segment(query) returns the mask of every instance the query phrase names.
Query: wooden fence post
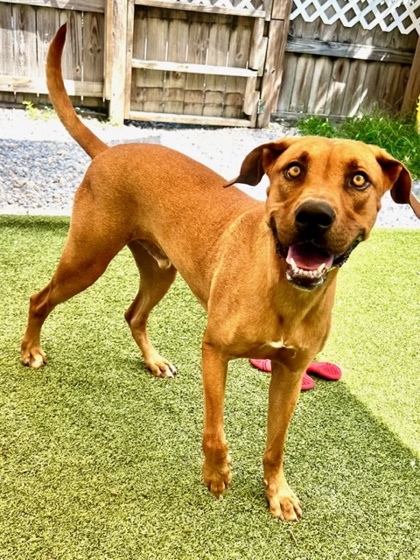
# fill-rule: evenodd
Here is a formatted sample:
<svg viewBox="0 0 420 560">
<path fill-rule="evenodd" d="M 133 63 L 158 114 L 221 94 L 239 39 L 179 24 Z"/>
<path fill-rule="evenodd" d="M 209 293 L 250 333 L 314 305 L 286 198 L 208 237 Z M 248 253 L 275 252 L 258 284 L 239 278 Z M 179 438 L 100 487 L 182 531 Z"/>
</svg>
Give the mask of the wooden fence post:
<svg viewBox="0 0 420 560">
<path fill-rule="evenodd" d="M 285 1 L 274 0 L 272 3 L 272 8 L 269 22 L 268 41 L 266 60 L 261 90 L 260 112 L 257 122 L 257 127 L 264 127 L 269 125 L 271 113 L 275 111 L 278 100 L 282 78 L 284 55 L 286 47 L 289 27 L 290 16 L 293 0 L 283 0 Z"/>
<path fill-rule="evenodd" d="M 106 47 L 105 58 L 105 80 L 104 94 L 105 98 L 109 100 L 109 117 L 112 122 L 116 124 L 122 124 L 125 116 L 125 96 L 126 74 L 126 54 L 127 32 L 127 0 L 106 0 L 105 21 L 105 43 Z"/>
<path fill-rule="evenodd" d="M 413 60 L 408 82 L 405 93 L 401 111 L 404 113 L 413 112 L 416 106 L 417 99 L 420 95 L 420 35 L 417 41 L 417 43 L 415 54 Z"/>
</svg>

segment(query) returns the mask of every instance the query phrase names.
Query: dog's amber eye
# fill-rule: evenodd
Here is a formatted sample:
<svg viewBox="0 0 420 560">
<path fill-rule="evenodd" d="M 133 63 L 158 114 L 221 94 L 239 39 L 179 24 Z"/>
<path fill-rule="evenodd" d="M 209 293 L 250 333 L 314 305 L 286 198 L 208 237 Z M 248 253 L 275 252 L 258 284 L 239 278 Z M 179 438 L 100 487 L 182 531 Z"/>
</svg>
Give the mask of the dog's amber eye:
<svg viewBox="0 0 420 560">
<path fill-rule="evenodd" d="M 368 181 L 366 176 L 362 173 L 356 173 L 351 179 L 351 185 L 355 187 L 356 188 L 361 189 L 365 188 L 368 184 Z"/>
<path fill-rule="evenodd" d="M 287 178 L 294 179 L 298 178 L 302 173 L 302 169 L 300 165 L 297 163 L 294 163 L 290 164 L 285 173 Z"/>
</svg>

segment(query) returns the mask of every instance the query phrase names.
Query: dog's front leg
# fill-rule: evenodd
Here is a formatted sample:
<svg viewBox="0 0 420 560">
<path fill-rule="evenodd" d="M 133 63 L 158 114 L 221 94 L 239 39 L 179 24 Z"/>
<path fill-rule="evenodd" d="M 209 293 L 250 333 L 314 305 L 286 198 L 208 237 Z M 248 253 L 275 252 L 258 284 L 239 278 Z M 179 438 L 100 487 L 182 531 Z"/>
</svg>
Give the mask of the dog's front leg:
<svg viewBox="0 0 420 560">
<path fill-rule="evenodd" d="M 204 420 L 203 449 L 204 455 L 203 474 L 204 482 L 215 496 L 220 497 L 227 488 L 231 480 L 230 459 L 224 429 L 224 402 L 228 360 L 218 349 L 209 342 L 203 341 L 202 352 L 203 385 L 204 393 Z"/>
<path fill-rule="evenodd" d="M 264 467 L 264 482 L 270 510 L 273 516 L 282 520 L 297 521 L 302 513 L 298 498 L 290 488 L 286 480 L 283 467 L 284 448 L 288 427 L 299 397 L 301 384 L 301 374 L 297 373 L 278 363 L 272 362 L 272 372 L 269 391 L 268 426 L 267 435 L 267 443 L 263 461 Z"/>
</svg>

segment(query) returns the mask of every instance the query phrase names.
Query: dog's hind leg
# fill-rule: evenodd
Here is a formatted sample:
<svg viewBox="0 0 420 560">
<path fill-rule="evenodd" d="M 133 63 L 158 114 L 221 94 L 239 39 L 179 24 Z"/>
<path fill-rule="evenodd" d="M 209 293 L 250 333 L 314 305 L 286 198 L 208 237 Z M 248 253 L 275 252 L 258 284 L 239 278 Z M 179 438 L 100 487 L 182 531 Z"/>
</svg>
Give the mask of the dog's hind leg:
<svg viewBox="0 0 420 560">
<path fill-rule="evenodd" d="M 133 337 L 140 349 L 146 365 L 153 374 L 158 377 L 173 377 L 176 373 L 176 368 L 156 351 L 148 336 L 147 329 L 147 320 L 152 309 L 157 305 L 167 292 L 176 277 L 176 270 L 165 256 L 161 255 L 158 250 L 146 244 L 137 241 L 128 244 L 133 255 L 140 273 L 140 285 L 138 293 L 132 304 L 126 312 L 125 317 L 130 327 Z"/>
<path fill-rule="evenodd" d="M 46 363 L 45 354 L 41 347 L 40 340 L 41 329 L 47 317 L 57 305 L 64 302 L 92 285 L 104 272 L 110 262 L 123 247 L 126 243 L 121 237 L 118 241 L 117 234 L 113 238 L 113 243 L 108 242 L 111 237 L 95 234 L 96 229 L 91 219 L 88 229 L 79 224 L 83 221 L 78 221 L 78 226 L 71 227 L 64 249 L 55 273 L 49 283 L 41 290 L 31 296 L 29 310 L 27 326 L 21 346 L 21 361 L 25 365 L 37 368 Z"/>
</svg>

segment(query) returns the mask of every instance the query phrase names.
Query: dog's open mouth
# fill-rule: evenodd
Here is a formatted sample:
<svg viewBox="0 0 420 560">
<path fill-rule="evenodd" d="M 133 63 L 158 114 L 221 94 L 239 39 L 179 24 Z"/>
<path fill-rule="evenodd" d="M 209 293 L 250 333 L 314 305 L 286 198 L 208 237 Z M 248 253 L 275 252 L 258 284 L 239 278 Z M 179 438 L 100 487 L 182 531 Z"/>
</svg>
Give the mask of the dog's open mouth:
<svg viewBox="0 0 420 560">
<path fill-rule="evenodd" d="M 300 287 L 306 289 L 313 289 L 322 284 L 325 280 L 329 271 L 334 264 L 334 256 L 329 253 L 325 250 L 307 242 L 308 243 L 298 243 L 290 246 L 285 257 L 288 265 L 286 273 L 287 280 Z"/>
<path fill-rule="evenodd" d="M 287 267 L 286 276 L 288 281 L 303 289 L 311 290 L 321 285 L 326 280 L 328 273 L 332 268 L 341 267 L 347 260 L 354 249 L 362 240 L 364 236 L 360 235 L 345 252 L 339 255 L 334 255 L 311 242 L 303 242 L 294 244 L 286 248 L 282 248 L 281 252 L 287 263 Z"/>
<path fill-rule="evenodd" d="M 271 220 L 270 227 L 274 235 L 276 246 L 276 251 L 279 256 L 285 260 L 287 264 L 286 277 L 289 282 L 300 288 L 308 290 L 313 290 L 324 283 L 330 270 L 334 268 L 339 268 L 347 261 L 350 255 L 355 248 L 366 236 L 364 231 L 360 231 L 358 235 L 344 253 L 337 254 L 325 247 L 320 246 L 311 240 L 296 242 L 289 246 L 283 245 L 279 240 L 274 220 Z"/>
</svg>

